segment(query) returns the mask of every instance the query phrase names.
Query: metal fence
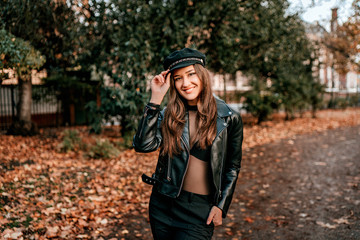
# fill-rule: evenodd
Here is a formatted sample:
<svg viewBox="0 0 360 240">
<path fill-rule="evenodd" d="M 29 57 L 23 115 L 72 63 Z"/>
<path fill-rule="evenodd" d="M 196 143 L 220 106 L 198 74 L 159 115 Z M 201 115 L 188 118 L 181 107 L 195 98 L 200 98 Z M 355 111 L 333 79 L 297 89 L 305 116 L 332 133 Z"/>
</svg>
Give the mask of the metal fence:
<svg viewBox="0 0 360 240">
<path fill-rule="evenodd" d="M 31 113 L 32 121 L 38 124 L 39 127 L 43 127 L 58 126 L 62 123 L 62 119 L 61 102 L 57 100 L 55 92 L 49 91 L 47 87 L 36 85 L 32 85 L 32 98 Z M 2 85 L 0 88 L 0 129 L 3 130 L 8 129 L 14 120 L 17 114 L 17 105 L 19 98 L 18 89 L 18 85 Z"/>
</svg>

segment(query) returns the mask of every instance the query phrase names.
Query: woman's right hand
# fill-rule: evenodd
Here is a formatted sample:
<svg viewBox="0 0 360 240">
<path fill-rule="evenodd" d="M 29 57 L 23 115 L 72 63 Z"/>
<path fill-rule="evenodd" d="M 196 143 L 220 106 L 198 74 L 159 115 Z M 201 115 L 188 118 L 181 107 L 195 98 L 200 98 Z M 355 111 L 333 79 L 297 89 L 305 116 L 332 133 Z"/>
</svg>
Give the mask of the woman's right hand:
<svg viewBox="0 0 360 240">
<path fill-rule="evenodd" d="M 155 76 L 151 81 L 151 97 L 150 102 L 156 104 L 161 104 L 162 101 L 168 90 L 170 86 L 170 75 L 169 70 L 166 70 Z"/>
</svg>

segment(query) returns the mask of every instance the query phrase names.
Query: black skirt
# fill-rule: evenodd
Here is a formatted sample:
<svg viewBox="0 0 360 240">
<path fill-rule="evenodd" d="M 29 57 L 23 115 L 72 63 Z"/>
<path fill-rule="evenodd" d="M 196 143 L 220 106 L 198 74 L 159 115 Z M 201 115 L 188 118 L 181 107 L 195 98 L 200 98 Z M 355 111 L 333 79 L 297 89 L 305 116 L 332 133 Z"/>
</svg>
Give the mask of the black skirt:
<svg viewBox="0 0 360 240">
<path fill-rule="evenodd" d="M 154 239 L 157 240 L 179 239 L 184 240 L 189 239 L 211 239 L 213 234 L 214 226 L 212 222 L 208 226 L 206 223 L 208 216 L 213 205 L 211 195 L 201 195 L 185 191 L 181 191 L 179 197 L 174 199 L 163 195 L 157 192 L 154 187 L 150 198 L 149 209 L 149 214 L 151 227 Z"/>
</svg>

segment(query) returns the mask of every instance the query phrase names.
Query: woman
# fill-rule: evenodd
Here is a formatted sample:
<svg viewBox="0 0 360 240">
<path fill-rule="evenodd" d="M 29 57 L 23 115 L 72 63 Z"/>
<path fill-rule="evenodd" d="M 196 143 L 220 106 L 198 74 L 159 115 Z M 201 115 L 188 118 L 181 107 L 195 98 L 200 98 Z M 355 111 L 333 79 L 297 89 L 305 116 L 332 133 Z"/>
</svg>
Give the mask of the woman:
<svg viewBox="0 0 360 240">
<path fill-rule="evenodd" d="M 211 239 L 215 225 L 222 225 L 222 220 L 226 215 L 232 198 L 240 167 L 242 153 L 243 127 L 240 115 L 233 110 L 221 100 L 214 98 L 211 88 L 209 72 L 205 69 L 205 55 L 194 49 L 185 48 L 172 53 L 165 59 L 164 64 L 165 71 L 153 78 L 151 82 L 151 100 L 146 106 L 133 143 L 135 150 L 139 152 L 150 152 L 161 148 L 155 172 L 151 178 L 143 174 L 143 182 L 154 185 L 149 204 L 150 223 L 154 239 Z M 166 108 L 160 112 L 160 105 L 169 88 L 170 88 L 169 100 Z"/>
</svg>

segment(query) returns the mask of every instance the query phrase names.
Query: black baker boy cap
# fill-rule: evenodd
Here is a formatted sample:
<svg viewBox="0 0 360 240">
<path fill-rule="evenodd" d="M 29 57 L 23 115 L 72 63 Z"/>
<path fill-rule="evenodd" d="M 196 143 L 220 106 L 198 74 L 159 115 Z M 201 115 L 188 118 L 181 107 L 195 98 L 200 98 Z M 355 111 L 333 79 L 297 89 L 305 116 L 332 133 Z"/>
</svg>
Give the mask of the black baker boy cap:
<svg viewBox="0 0 360 240">
<path fill-rule="evenodd" d="M 165 58 L 163 65 L 165 70 L 171 69 L 170 70 L 170 71 L 192 65 L 197 63 L 203 65 L 201 66 L 205 66 L 205 62 L 206 56 L 202 53 L 194 49 L 188 48 L 184 48 L 184 49 L 173 51 L 169 56 Z"/>
</svg>

